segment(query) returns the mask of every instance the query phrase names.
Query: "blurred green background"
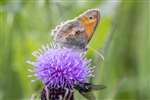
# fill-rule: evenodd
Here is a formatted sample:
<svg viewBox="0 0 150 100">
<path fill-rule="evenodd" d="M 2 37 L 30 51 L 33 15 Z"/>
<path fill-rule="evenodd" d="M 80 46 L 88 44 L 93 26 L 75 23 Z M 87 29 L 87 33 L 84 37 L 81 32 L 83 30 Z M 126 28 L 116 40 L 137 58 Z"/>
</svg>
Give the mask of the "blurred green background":
<svg viewBox="0 0 150 100">
<path fill-rule="evenodd" d="M 26 64 L 26 60 L 32 59 L 31 53 L 41 47 L 41 45 L 51 41 L 50 32 L 53 28 L 61 22 L 72 19 L 80 14 L 90 8 L 100 8 L 101 12 L 101 20 L 91 41 L 90 42 L 90 46 L 103 54 L 105 59 L 102 63 L 101 60 L 96 53 L 89 49 L 87 56 L 92 59 L 93 65 L 97 66 L 96 67 L 95 72 L 95 77 L 91 79 L 91 82 L 99 84 L 103 84 L 107 86 L 107 88 L 101 91 L 94 92 L 96 96 L 97 100 L 150 100 L 150 33 L 150 2 L 147 0 L 87 0 L 89 1 L 81 0 L 38 0 L 0 0 L 0 100 L 29 100 L 32 94 L 37 92 L 42 86 L 40 82 L 31 83 L 31 78 L 27 77 L 29 73 L 27 70 L 32 66 Z M 75 96 L 76 100 L 86 100 L 77 92 L 75 92 Z"/>
</svg>

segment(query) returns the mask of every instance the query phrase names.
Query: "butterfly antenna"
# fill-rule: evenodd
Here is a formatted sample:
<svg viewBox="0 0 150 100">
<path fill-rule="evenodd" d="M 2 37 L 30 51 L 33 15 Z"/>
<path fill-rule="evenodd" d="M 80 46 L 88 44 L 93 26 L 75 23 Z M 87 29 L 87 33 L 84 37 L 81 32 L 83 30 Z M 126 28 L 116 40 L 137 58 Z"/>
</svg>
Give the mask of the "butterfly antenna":
<svg viewBox="0 0 150 100">
<path fill-rule="evenodd" d="M 113 22 L 112 25 L 112 27 L 109 33 L 108 32 L 108 36 L 105 42 L 104 43 L 104 48 L 103 46 L 102 50 L 104 57 L 107 53 L 109 48 L 112 41 L 112 38 L 117 30 L 116 31 L 117 27 L 117 26 L 115 22 Z"/>
<path fill-rule="evenodd" d="M 111 42 L 112 42 L 112 38 L 116 30 L 116 23 L 114 22 L 113 21 L 112 26 L 113 26 L 108 35 L 108 37 L 105 42 L 104 45 L 104 47 L 102 49 L 103 55 L 98 51 L 97 50 L 93 48 L 88 45 L 87 47 L 93 51 L 99 56 L 100 56 L 102 60 L 104 60 L 104 56 L 105 56 L 107 52 Z"/>
<path fill-rule="evenodd" d="M 92 50 L 94 52 L 104 61 L 104 56 L 97 50 L 89 46 L 88 45 L 88 49 Z"/>
</svg>

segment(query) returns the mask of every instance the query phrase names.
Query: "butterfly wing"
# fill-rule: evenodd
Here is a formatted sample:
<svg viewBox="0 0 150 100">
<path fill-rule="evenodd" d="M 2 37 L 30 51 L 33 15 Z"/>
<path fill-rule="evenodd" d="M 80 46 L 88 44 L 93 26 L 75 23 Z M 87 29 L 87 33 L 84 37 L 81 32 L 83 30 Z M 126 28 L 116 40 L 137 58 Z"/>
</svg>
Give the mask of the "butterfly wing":
<svg viewBox="0 0 150 100">
<path fill-rule="evenodd" d="M 54 40 L 57 41 L 55 42 L 60 44 L 64 47 L 73 48 L 81 49 L 84 49 L 86 47 L 87 43 L 86 38 L 85 40 L 85 36 L 84 34 L 85 30 L 83 26 L 81 26 L 81 23 L 77 20 L 73 20 L 66 22 L 57 28 L 53 31 L 54 33 L 53 32 L 54 36 Z"/>
<path fill-rule="evenodd" d="M 81 50 L 85 50 L 86 47 L 88 43 L 92 37 L 95 30 L 99 21 L 99 17 L 100 13 L 99 10 L 95 9 L 90 9 L 92 10 L 89 10 L 85 12 L 78 17 L 73 19 L 74 20 L 67 21 L 59 25 L 54 29 L 52 33 L 54 37 L 55 42 L 60 44 L 65 47 L 74 48 L 80 49 Z"/>
<path fill-rule="evenodd" d="M 77 18 L 85 28 L 86 32 L 85 31 L 86 38 L 88 42 L 90 41 L 93 35 L 94 31 L 95 31 L 100 19 L 100 13 L 99 9 L 92 9 L 88 10 L 82 14 Z"/>
</svg>

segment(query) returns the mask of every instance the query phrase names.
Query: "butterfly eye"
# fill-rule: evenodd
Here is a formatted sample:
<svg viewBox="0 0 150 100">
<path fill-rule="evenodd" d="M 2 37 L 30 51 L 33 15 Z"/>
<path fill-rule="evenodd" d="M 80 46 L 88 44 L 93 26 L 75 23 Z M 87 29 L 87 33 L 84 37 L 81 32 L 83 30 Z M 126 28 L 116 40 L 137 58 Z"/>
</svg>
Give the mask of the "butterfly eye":
<svg viewBox="0 0 150 100">
<path fill-rule="evenodd" d="M 76 31 L 76 35 L 79 35 L 80 33 L 80 31 Z"/>
<path fill-rule="evenodd" d="M 90 21 L 91 19 L 95 19 L 94 18 L 93 16 L 89 16 Z"/>
</svg>

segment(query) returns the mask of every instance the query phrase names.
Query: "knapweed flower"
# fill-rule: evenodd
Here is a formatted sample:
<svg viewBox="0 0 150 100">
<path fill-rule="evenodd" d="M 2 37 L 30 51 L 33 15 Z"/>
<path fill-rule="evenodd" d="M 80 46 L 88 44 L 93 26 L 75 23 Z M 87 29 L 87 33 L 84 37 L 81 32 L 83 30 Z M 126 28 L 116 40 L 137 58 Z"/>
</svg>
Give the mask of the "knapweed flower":
<svg viewBox="0 0 150 100">
<path fill-rule="evenodd" d="M 69 48 L 54 47 L 50 48 L 47 44 L 47 46 L 43 46 L 43 48 L 35 52 L 33 52 L 33 54 L 36 58 L 35 61 L 31 62 L 31 61 L 27 63 L 33 64 L 31 65 L 35 66 L 33 70 L 34 70 L 34 76 L 38 78 L 37 79 L 41 80 L 44 85 L 45 86 L 49 88 L 47 89 L 52 89 L 59 90 L 60 88 L 64 89 L 68 89 L 72 90 L 75 84 L 79 83 L 83 83 L 88 82 L 88 77 L 91 77 L 92 75 L 92 69 L 90 66 L 90 60 L 87 60 L 84 55 L 84 54 Z"/>
</svg>

